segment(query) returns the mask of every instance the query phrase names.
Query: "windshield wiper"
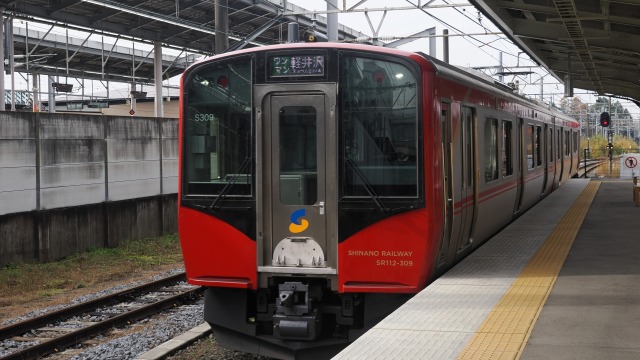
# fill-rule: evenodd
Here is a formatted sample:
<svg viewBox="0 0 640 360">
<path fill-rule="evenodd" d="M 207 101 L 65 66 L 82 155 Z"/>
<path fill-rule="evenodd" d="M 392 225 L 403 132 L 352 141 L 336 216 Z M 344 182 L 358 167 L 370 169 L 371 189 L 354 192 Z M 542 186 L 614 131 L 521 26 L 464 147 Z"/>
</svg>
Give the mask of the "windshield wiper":
<svg viewBox="0 0 640 360">
<path fill-rule="evenodd" d="M 246 157 L 238 169 L 234 172 L 232 176 L 227 183 L 222 189 L 214 201 L 206 208 L 210 210 L 219 208 L 217 206 L 228 194 L 233 186 L 236 182 L 240 175 L 250 175 L 248 174 L 242 174 L 242 172 L 251 162 L 251 157 Z"/>
<path fill-rule="evenodd" d="M 381 211 L 385 212 L 389 210 L 384 204 L 380 198 L 376 193 L 371 184 L 365 175 L 354 161 L 345 157 L 345 162 L 349 167 L 357 176 L 361 181 L 366 191 L 375 204 L 376 204 Z"/>
</svg>

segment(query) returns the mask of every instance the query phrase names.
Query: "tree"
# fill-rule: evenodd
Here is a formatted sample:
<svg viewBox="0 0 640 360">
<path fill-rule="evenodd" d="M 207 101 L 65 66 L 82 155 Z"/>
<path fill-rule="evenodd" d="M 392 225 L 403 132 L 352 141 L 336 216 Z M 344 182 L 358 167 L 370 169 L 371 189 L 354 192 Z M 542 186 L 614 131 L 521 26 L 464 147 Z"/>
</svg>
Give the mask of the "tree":
<svg viewBox="0 0 640 360">
<path fill-rule="evenodd" d="M 609 98 L 605 97 L 598 97 L 593 105 L 589 105 L 589 113 L 600 113 L 606 111 L 610 113 L 612 118 L 619 119 L 631 119 L 632 117 L 628 110 L 617 100 L 611 102 L 611 105 L 609 105 Z"/>
<path fill-rule="evenodd" d="M 638 152 L 638 144 L 633 139 L 618 135 L 613 136 L 613 155 L 615 156 L 630 152 Z M 604 158 L 608 156 L 608 152 L 607 148 L 608 142 L 606 137 L 600 136 L 590 137 L 588 142 L 590 150 L 590 158 L 594 159 L 599 158 Z M 587 148 L 587 139 L 583 137 L 580 140 L 580 145 L 581 149 Z"/>
<path fill-rule="evenodd" d="M 560 108 L 562 112 L 578 120 L 580 119 L 580 115 L 582 112 L 586 112 L 589 108 L 587 104 L 582 102 L 578 97 L 574 97 L 569 100 L 566 98 L 562 98 L 560 102 Z"/>
</svg>

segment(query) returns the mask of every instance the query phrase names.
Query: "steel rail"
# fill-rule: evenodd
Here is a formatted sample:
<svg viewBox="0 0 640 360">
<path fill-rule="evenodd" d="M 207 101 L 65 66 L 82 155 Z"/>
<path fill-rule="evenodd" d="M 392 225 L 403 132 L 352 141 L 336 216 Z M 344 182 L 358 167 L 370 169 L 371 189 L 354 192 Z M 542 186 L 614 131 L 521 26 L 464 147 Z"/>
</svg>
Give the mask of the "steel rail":
<svg viewBox="0 0 640 360">
<path fill-rule="evenodd" d="M 134 297 L 139 295 L 168 285 L 177 282 L 186 280 L 186 276 L 183 271 L 182 273 L 144 284 L 112 294 L 101 297 L 85 302 L 58 310 L 36 317 L 2 327 L 0 327 L 0 339 L 6 339 L 10 337 L 25 333 L 31 330 L 48 324 L 57 321 L 63 320 L 103 306 L 111 305 L 122 301 L 128 297 Z"/>
<path fill-rule="evenodd" d="M 606 161 L 604 160 L 587 160 L 588 162 L 585 166 L 584 162 L 581 162 L 578 170 L 577 177 L 583 177 L 600 166 Z"/>
<path fill-rule="evenodd" d="M 35 359 L 76 344 L 99 333 L 103 332 L 111 328 L 139 320 L 162 311 L 188 299 L 195 297 L 203 288 L 197 287 L 160 300 L 155 302 L 109 318 L 91 325 L 76 330 L 4 356 L 0 360 L 27 359 Z M 184 272 L 176 275 L 165 278 L 79 304 L 52 312 L 35 318 L 26 320 L 0 328 L 0 339 L 5 339 L 37 329 L 49 324 L 88 312 L 104 306 L 113 305 L 145 294 L 186 279 Z"/>
</svg>

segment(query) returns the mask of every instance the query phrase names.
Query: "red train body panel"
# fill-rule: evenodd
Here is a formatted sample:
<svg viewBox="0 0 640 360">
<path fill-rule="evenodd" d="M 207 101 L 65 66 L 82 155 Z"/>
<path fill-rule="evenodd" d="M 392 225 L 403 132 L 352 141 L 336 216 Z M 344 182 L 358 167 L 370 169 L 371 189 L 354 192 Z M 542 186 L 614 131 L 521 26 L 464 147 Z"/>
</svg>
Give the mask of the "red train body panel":
<svg viewBox="0 0 640 360">
<path fill-rule="evenodd" d="M 460 260 L 575 173 L 578 165 L 578 123 L 554 110 L 521 97 L 506 87 L 417 53 L 360 45 L 338 44 L 293 44 L 237 51 L 200 62 L 185 72 L 181 86 L 179 228 L 188 281 L 206 287 L 205 316 L 222 345 L 279 358 L 326 358 L 350 342 L 408 298 Z"/>
<path fill-rule="evenodd" d="M 185 262 L 186 271 L 189 275 L 189 282 L 196 285 L 207 286 L 216 286 L 257 290 L 256 255 L 256 243 L 238 230 L 224 222 L 216 218 L 188 208 L 182 208 L 179 215 L 180 231 L 180 236 L 190 240 L 181 244 L 184 253 L 190 256 Z M 211 231 L 215 231 L 216 238 L 221 240 L 215 242 L 211 241 Z"/>
<path fill-rule="evenodd" d="M 340 271 L 338 278 L 338 292 L 377 292 L 400 293 L 415 293 L 424 287 L 430 274 L 427 270 L 434 267 L 435 254 L 434 250 L 435 246 L 423 235 L 433 232 L 427 220 L 427 212 L 422 209 L 388 218 L 364 229 L 338 245 L 338 263 Z M 402 238 L 403 242 L 392 242 L 388 240 Z"/>
</svg>

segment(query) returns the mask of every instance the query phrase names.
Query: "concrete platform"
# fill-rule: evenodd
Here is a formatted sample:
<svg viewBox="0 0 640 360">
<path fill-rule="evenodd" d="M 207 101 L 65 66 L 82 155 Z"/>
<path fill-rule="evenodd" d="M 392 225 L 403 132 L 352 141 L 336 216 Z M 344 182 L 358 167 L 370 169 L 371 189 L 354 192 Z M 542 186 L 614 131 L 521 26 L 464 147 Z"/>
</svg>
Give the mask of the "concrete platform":
<svg viewBox="0 0 640 360">
<path fill-rule="evenodd" d="M 572 179 L 407 303 L 333 359 L 640 359 L 640 344 L 637 340 L 640 322 L 640 208 L 633 204 L 632 181 L 591 181 L 583 179 Z"/>
<path fill-rule="evenodd" d="M 631 181 L 604 181 L 601 185 L 554 286 L 532 332 L 521 358 L 525 360 L 570 359 L 640 359 L 640 210 L 632 201 Z"/>
</svg>

